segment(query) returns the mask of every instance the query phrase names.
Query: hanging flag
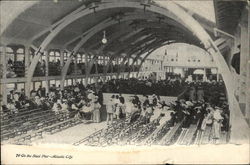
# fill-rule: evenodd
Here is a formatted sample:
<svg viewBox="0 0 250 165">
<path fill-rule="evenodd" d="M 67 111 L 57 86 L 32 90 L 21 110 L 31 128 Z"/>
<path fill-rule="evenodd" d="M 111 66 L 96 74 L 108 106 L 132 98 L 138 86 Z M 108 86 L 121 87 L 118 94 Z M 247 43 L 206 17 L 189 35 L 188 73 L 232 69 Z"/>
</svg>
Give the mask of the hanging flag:
<svg viewBox="0 0 250 165">
<path fill-rule="evenodd" d="M 165 56 L 167 56 L 167 50 L 165 48 Z"/>
</svg>

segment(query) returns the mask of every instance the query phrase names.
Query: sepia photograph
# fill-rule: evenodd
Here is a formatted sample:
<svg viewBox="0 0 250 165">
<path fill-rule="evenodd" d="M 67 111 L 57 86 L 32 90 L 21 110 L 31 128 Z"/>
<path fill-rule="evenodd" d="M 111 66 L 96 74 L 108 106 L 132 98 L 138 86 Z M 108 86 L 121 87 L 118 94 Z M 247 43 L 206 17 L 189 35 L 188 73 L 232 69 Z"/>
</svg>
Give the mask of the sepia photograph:
<svg viewBox="0 0 250 165">
<path fill-rule="evenodd" d="M 0 108 L 1 132 L 1 164 L 150 164 L 202 164 L 215 164 L 249 163 L 250 127 L 250 20 L 249 1 L 245 0 L 1 0 L 0 5 Z"/>
</svg>

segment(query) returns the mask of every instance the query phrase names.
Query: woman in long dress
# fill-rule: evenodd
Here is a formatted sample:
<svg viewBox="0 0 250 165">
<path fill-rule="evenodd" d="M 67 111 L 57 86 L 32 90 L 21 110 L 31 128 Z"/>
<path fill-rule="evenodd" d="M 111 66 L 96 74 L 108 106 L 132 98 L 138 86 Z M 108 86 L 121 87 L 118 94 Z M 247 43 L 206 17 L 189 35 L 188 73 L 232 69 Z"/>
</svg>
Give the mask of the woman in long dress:
<svg viewBox="0 0 250 165">
<path fill-rule="evenodd" d="M 220 138 L 221 128 L 221 125 L 223 118 L 221 115 L 221 110 L 217 107 L 214 112 L 213 115 L 213 120 L 212 133 L 215 144 Z"/>
<path fill-rule="evenodd" d="M 101 105 L 97 102 L 99 101 L 95 101 L 93 105 L 93 122 L 99 123 L 101 121 L 100 118 L 100 111 Z"/>
<path fill-rule="evenodd" d="M 113 122 L 113 114 L 115 109 L 114 104 L 114 100 L 113 102 L 114 97 L 111 97 L 107 105 L 106 104 L 107 110 L 107 122 L 108 126 L 110 121 L 112 125 Z"/>
</svg>

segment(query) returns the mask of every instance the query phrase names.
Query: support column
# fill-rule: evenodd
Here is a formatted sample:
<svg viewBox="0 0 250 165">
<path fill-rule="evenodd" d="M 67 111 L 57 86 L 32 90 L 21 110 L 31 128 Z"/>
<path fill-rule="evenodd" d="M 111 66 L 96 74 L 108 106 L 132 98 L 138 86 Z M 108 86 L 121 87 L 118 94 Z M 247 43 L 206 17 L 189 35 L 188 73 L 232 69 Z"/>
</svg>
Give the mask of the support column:
<svg viewBox="0 0 250 165">
<path fill-rule="evenodd" d="M 94 64 L 95 62 L 95 74 L 98 74 L 98 57 L 96 58 Z"/>
<path fill-rule="evenodd" d="M 63 68 L 64 62 L 64 50 L 60 50 L 60 67 Z"/>
<path fill-rule="evenodd" d="M 113 60 L 111 63 L 111 67 L 110 65 L 111 69 L 111 73 L 113 73 Z"/>
<path fill-rule="evenodd" d="M 28 70 L 30 63 L 30 47 L 26 45 L 25 48 L 25 53 L 24 51 L 25 55 L 25 76 L 26 78 L 28 74 Z M 29 96 L 30 92 L 29 89 L 30 88 L 26 86 L 28 86 L 27 82 L 25 82 L 25 95 L 28 96 Z"/>
<path fill-rule="evenodd" d="M 45 82 L 46 86 L 45 84 L 46 93 L 49 93 L 50 84 L 48 79 L 49 73 L 49 56 L 47 51 L 44 51 L 45 59 L 46 68 L 45 71 Z"/>
<path fill-rule="evenodd" d="M 219 69 L 217 68 L 216 79 L 217 83 L 219 80 Z"/>
<path fill-rule="evenodd" d="M 248 26 L 247 21 L 245 23 L 244 20 L 247 20 L 247 16 L 248 16 L 247 14 L 243 12 L 242 15 L 242 19 L 240 25 L 240 32 L 241 30 L 240 39 L 240 46 L 241 44 L 240 53 L 240 82 L 239 101 L 240 107 L 242 111 L 244 116 L 249 119 L 250 112 L 249 111 L 249 107 L 247 107 L 247 102 L 249 102 L 249 100 L 247 100 L 248 90 L 247 86 L 249 86 L 248 82 L 247 84 L 247 79 L 249 79 L 249 73 L 247 67 L 249 66 L 248 61 L 250 60 L 249 55 L 249 37 L 247 37 L 249 34 L 248 30 Z"/>
<path fill-rule="evenodd" d="M 106 57 L 103 53 L 103 74 L 102 72 L 103 76 L 103 81 L 106 82 L 106 75 L 105 71 L 106 61 Z"/>
<path fill-rule="evenodd" d="M 17 46 L 13 46 L 10 48 L 12 48 L 14 56 L 14 61 L 17 61 L 17 51 L 19 47 Z"/>
<path fill-rule="evenodd" d="M 3 68 L 2 72 L 3 72 L 2 78 L 5 79 L 6 79 L 7 67 L 7 60 L 6 56 L 7 58 L 6 50 L 6 46 L 5 45 L 1 47 L 4 48 L 2 50 L 2 54 L 1 58 L 2 64 L 2 70 Z"/>
<path fill-rule="evenodd" d="M 206 68 L 204 68 L 204 70 L 203 81 L 207 81 Z"/>
<path fill-rule="evenodd" d="M 73 72 L 76 76 L 77 74 L 78 69 L 77 64 L 77 53 L 74 58 L 74 72 Z"/>
<path fill-rule="evenodd" d="M 25 53 L 24 51 L 25 55 L 25 78 L 27 76 L 28 72 L 28 70 L 30 62 L 30 50 L 29 46 L 25 46 L 25 51 L 24 49 Z"/>
<path fill-rule="evenodd" d="M 246 116 L 248 116 L 248 123 L 250 123 L 250 118 L 249 120 L 250 112 L 250 89 L 249 91 L 250 87 L 250 56 L 249 58 L 250 54 L 250 50 L 249 46 L 247 48 L 248 55 L 247 58 L 248 56 L 247 69 L 246 67 L 247 73 L 246 84 L 247 84 L 246 88 L 248 89 L 246 93 Z M 247 16 L 248 20 L 247 23 L 249 24 L 245 25 L 248 27 L 248 34 L 246 38 L 248 38 L 247 42 L 249 43 L 245 45 L 248 45 L 250 45 L 250 40 L 249 42 L 250 36 L 250 29 L 249 31 L 250 27 L 250 8 L 248 8 L 248 18 Z"/>
<path fill-rule="evenodd" d="M 88 66 L 88 61 L 89 63 L 88 59 L 88 55 L 86 54 L 84 54 L 85 58 L 85 86 L 89 85 L 88 84 L 88 79 L 89 75 L 87 74 Z"/>
<path fill-rule="evenodd" d="M 60 61 L 61 75 L 62 75 L 62 71 L 64 63 L 64 50 L 60 50 Z M 63 90 L 64 88 L 64 81 L 63 81 L 61 76 L 60 87 L 60 89 Z"/>
<path fill-rule="evenodd" d="M 7 104 L 7 90 L 6 83 L 5 79 L 6 80 L 7 67 L 6 63 L 7 65 L 6 52 L 6 47 L 5 45 L 1 48 L 3 48 L 1 57 L 2 65 L 2 70 L 3 68 L 2 73 L 3 73 L 2 78 L 3 83 L 0 84 L 1 88 L 0 87 L 1 91 L 2 99 L 2 104 L 5 105 Z"/>
</svg>

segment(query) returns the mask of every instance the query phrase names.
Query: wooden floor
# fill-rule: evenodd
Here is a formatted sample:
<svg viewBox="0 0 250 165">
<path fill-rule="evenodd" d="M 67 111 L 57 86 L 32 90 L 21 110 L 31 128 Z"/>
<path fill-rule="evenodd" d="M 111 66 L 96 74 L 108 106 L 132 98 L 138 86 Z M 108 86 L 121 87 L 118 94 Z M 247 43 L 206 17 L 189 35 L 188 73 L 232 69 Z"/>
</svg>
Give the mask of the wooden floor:
<svg viewBox="0 0 250 165">
<path fill-rule="evenodd" d="M 104 122 L 98 123 L 82 123 L 57 133 L 51 135 L 49 134 L 44 135 L 42 139 L 38 139 L 33 141 L 32 144 L 38 144 L 38 143 L 42 144 L 55 143 L 68 144 L 72 144 L 77 141 L 78 141 L 83 138 L 88 136 L 93 133 L 107 126 L 105 120 Z"/>
</svg>

